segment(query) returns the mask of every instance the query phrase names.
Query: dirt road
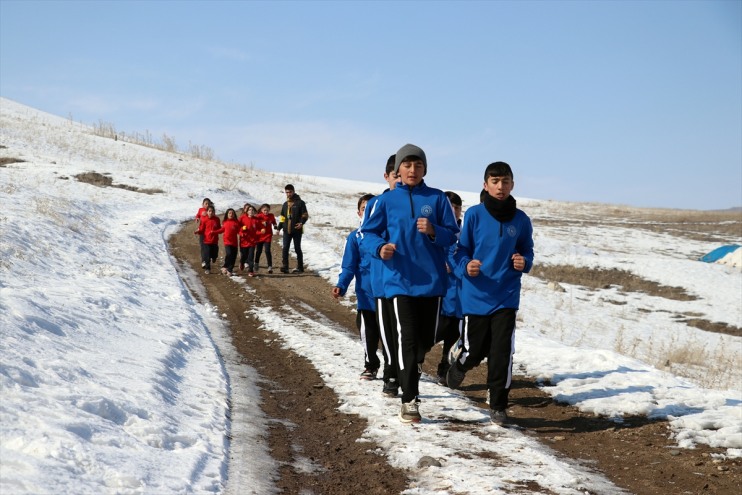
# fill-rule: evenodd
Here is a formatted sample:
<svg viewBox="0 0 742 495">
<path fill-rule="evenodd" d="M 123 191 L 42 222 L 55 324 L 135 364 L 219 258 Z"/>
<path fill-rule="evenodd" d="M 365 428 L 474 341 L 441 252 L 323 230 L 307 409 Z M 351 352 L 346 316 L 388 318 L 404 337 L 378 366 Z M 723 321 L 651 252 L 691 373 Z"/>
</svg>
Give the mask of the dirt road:
<svg viewBox="0 0 742 495">
<path fill-rule="evenodd" d="M 282 464 L 277 485 L 286 493 L 299 493 L 304 489 L 321 494 L 394 494 L 409 488 L 406 472 L 389 465 L 373 444 L 357 442 L 366 426 L 365 419 L 337 411 L 338 398 L 306 359 L 282 347 L 280 342 L 245 313 L 256 302 L 279 310 L 286 300 L 297 300 L 355 334 L 355 314 L 332 299 L 329 284 L 309 269 L 304 274 L 266 274 L 263 266 L 259 278 L 246 280 L 255 293 L 247 293 L 239 284 L 220 274 L 200 275 L 210 301 L 228 318 L 233 338 L 233 345 L 262 376 L 263 410 L 268 417 L 276 419 L 269 433 L 271 456 Z M 742 479 L 739 460 L 716 460 L 713 455 L 724 451 L 701 446 L 693 450 L 675 448 L 666 423 L 649 421 L 645 418 L 627 418 L 622 424 L 582 414 L 574 408 L 556 403 L 538 388 L 533 379 L 517 375 L 511 393 L 510 415 L 515 423 L 556 451 L 599 470 L 616 485 L 638 495 L 683 494 L 739 494 Z M 171 251 L 178 261 L 201 273 L 197 243 L 190 228 L 185 228 L 171 238 Z M 485 407 L 484 366 L 469 373 L 463 389 L 471 400 Z M 440 352 L 436 347 L 424 367 L 424 373 L 435 374 L 434 364 Z M 313 463 L 314 469 L 296 469 L 297 452 Z M 274 236 L 273 261 L 280 260 L 280 241 Z M 533 493 L 544 493 L 534 486 Z"/>
</svg>

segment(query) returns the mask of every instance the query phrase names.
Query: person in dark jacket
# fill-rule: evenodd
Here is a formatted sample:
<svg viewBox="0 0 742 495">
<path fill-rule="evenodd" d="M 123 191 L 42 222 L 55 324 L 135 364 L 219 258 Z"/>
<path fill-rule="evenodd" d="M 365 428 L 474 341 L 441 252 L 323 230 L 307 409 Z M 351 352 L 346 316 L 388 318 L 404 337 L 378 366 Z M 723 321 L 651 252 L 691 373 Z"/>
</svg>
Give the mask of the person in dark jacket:
<svg viewBox="0 0 742 495">
<path fill-rule="evenodd" d="M 487 379 L 491 421 L 497 425 L 509 421 L 506 412 L 512 377 L 516 315 L 519 306 L 522 274 L 530 271 L 533 264 L 534 253 L 533 230 L 529 217 L 517 207 L 511 192 L 515 184 L 511 167 L 506 162 L 494 162 L 487 166 L 484 175 L 484 188 L 487 192 L 481 203 L 468 209 L 465 215 L 457 250 L 451 258 L 452 267 L 461 280 L 460 293 L 461 310 L 464 316 L 463 349 L 460 355 L 452 364 L 447 374 L 447 385 L 452 388 L 459 388 L 467 372 L 486 359 L 488 367 Z"/>
<path fill-rule="evenodd" d="M 448 199 L 442 191 L 425 185 L 423 178 L 427 170 L 427 162 L 424 150 L 408 143 L 397 151 L 395 159 L 395 171 L 399 176 L 400 182 L 395 189 L 380 196 L 364 219 L 361 229 L 363 250 L 384 261 L 382 272 L 384 297 L 392 300 L 397 331 L 398 375 L 402 391 L 402 406 L 398 417 L 403 423 L 420 422 L 418 391 L 421 367 L 426 354 L 435 343 L 435 334 L 442 296 L 446 293 L 446 258 L 448 250 L 455 242 L 459 229 Z"/>
<path fill-rule="evenodd" d="M 281 273 L 289 273 L 289 250 L 292 241 L 297 259 L 297 266 L 291 273 L 304 273 L 303 254 L 301 247 L 301 241 L 303 233 L 303 227 L 309 217 L 305 202 L 295 192 L 294 185 L 288 184 L 285 187 L 285 193 L 287 196 L 287 201 L 283 203 L 279 218 L 278 231 L 283 230 L 283 238 L 282 261 Z"/>
</svg>

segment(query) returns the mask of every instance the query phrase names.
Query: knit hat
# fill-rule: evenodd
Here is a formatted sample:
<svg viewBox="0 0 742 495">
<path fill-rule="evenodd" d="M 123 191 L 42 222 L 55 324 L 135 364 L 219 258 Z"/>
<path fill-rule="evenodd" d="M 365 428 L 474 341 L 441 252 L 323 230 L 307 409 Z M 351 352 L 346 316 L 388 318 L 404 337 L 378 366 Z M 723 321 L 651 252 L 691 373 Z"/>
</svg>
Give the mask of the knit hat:
<svg viewBox="0 0 742 495">
<path fill-rule="evenodd" d="M 425 152 L 420 148 L 412 144 L 406 144 L 399 149 L 396 154 L 394 172 L 398 174 L 400 166 L 404 159 L 410 156 L 415 156 L 422 160 L 424 167 L 424 176 L 427 172 L 427 162 Z"/>
</svg>

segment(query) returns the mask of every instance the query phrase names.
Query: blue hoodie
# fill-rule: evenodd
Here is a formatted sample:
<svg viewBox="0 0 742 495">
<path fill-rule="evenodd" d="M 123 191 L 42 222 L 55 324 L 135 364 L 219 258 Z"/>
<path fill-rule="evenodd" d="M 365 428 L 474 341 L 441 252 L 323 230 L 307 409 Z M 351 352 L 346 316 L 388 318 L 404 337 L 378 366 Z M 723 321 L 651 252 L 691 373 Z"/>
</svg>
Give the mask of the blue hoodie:
<svg viewBox="0 0 742 495">
<path fill-rule="evenodd" d="M 361 236 L 361 250 L 379 260 L 379 251 L 384 244 L 391 243 L 396 245 L 394 256 L 389 260 L 381 260 L 383 267 L 381 277 L 383 284 L 383 293 L 374 296 L 389 298 L 401 295 L 416 297 L 444 296 L 447 287 L 446 260 L 448 248 L 456 242 L 456 234 L 460 231 L 451 206 L 443 191 L 429 187 L 423 182 L 412 187 L 399 183 L 395 189 L 381 195 L 368 212 L 359 231 Z M 435 229 L 435 240 L 417 230 L 417 218 L 427 217 Z"/>
<path fill-rule="evenodd" d="M 519 309 L 521 282 L 521 274 L 529 272 L 533 264 L 533 231 L 530 219 L 522 210 L 517 209 L 513 219 L 502 224 L 491 215 L 483 204 L 477 204 L 466 211 L 457 250 L 451 260 L 457 275 L 461 277 L 460 298 L 463 315 L 489 315 L 502 308 Z M 466 266 L 473 258 L 482 261 L 479 276 L 471 278 L 466 272 Z M 525 267 L 523 272 L 514 269 L 511 258 L 516 252 L 525 257 Z"/>
<path fill-rule="evenodd" d="M 345 295 L 350 284 L 354 277 L 356 278 L 355 291 L 358 310 L 366 310 L 375 311 L 375 306 L 371 289 L 371 284 L 370 261 L 368 256 L 362 256 L 359 245 L 359 239 L 356 228 L 348 236 L 345 245 L 340 274 L 336 285 L 340 290 L 341 296 Z"/>
</svg>

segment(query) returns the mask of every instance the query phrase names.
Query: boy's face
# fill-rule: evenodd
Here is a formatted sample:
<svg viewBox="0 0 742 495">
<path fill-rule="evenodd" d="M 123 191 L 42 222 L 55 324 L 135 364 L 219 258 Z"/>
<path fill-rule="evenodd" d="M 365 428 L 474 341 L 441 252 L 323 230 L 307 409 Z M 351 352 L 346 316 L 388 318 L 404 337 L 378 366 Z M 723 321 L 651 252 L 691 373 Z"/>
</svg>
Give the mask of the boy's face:
<svg viewBox="0 0 742 495">
<path fill-rule="evenodd" d="M 261 211 L 263 214 L 267 214 L 270 210 L 270 208 L 266 206 L 262 208 L 261 207 Z"/>
<path fill-rule="evenodd" d="M 401 162 L 399 169 L 399 177 L 403 183 L 409 186 L 414 186 L 419 184 L 423 179 L 425 169 L 423 161 L 419 159 L 411 159 L 411 160 Z"/>
<path fill-rule="evenodd" d="M 452 205 L 451 203 L 455 216 L 455 217 L 457 220 L 461 219 L 462 213 L 462 205 L 456 205 L 452 203 Z"/>
<path fill-rule="evenodd" d="M 500 200 L 504 200 L 508 198 L 514 187 L 514 182 L 511 176 L 490 176 L 484 183 L 484 188 L 491 197 Z"/>
<path fill-rule="evenodd" d="M 208 217 L 213 217 L 215 212 L 213 207 L 208 207 L 207 212 Z"/>
<path fill-rule="evenodd" d="M 390 190 L 396 189 L 395 188 L 399 180 L 399 175 L 397 174 L 393 171 L 392 171 L 388 173 L 385 172 L 384 177 L 386 181 L 388 184 Z"/>
<path fill-rule="evenodd" d="M 367 203 L 367 201 L 363 201 L 365 202 L 362 202 L 358 211 L 358 216 L 361 218 L 363 218 L 365 211 Z"/>
</svg>

